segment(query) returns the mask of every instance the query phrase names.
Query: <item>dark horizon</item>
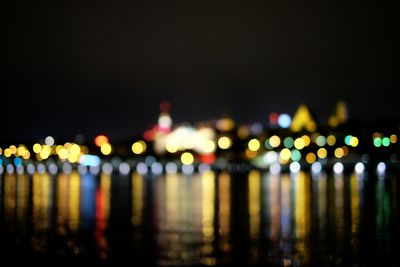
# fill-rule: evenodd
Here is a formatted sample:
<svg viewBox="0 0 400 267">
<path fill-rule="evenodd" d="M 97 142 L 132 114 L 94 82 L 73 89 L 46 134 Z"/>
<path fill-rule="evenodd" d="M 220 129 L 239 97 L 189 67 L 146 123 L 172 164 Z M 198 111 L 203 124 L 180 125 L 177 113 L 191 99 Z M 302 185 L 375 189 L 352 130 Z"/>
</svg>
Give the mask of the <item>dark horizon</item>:
<svg viewBox="0 0 400 267">
<path fill-rule="evenodd" d="M 299 104 L 307 104 L 321 119 L 328 118 L 338 100 L 345 100 L 348 105 L 350 118 L 371 121 L 398 117 L 396 93 L 399 87 L 399 55 L 395 8 L 384 3 L 359 5 L 346 3 L 298 3 L 282 4 L 260 3 L 216 3 L 209 5 L 192 1 L 182 3 L 176 2 L 161 3 L 157 5 L 144 3 L 109 3 L 102 1 L 92 5 L 81 3 L 75 5 L 26 3 L 5 3 L 3 9 L 4 19 L 0 85 L 3 93 L 1 108 L 3 126 L 1 136 L 2 140 L 44 137 L 48 135 L 71 137 L 77 134 L 93 135 L 104 133 L 118 140 L 138 133 L 157 120 L 159 103 L 165 99 L 171 102 L 173 120 L 180 122 L 187 121 L 191 122 L 229 115 L 241 122 L 265 121 L 269 113 L 275 111 L 293 114 Z"/>
</svg>

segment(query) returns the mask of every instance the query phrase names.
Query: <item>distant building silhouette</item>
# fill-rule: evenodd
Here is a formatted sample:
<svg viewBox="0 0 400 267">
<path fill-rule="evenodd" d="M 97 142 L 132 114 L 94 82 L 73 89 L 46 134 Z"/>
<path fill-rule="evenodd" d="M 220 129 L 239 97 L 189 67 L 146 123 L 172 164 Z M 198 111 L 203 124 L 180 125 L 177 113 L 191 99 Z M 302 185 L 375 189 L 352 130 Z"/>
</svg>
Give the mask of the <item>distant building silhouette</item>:
<svg viewBox="0 0 400 267">
<path fill-rule="evenodd" d="M 336 105 L 336 109 L 334 114 L 329 117 L 328 124 L 330 127 L 335 128 L 341 124 L 343 124 L 347 122 L 348 118 L 348 112 L 346 103 L 343 101 L 339 101 Z"/>
<path fill-rule="evenodd" d="M 306 130 L 310 132 L 315 132 L 317 128 L 317 125 L 310 112 L 307 106 L 303 104 L 301 104 L 298 108 L 293 118 L 292 123 L 290 129 L 294 132 L 299 132 L 305 129 Z"/>
</svg>

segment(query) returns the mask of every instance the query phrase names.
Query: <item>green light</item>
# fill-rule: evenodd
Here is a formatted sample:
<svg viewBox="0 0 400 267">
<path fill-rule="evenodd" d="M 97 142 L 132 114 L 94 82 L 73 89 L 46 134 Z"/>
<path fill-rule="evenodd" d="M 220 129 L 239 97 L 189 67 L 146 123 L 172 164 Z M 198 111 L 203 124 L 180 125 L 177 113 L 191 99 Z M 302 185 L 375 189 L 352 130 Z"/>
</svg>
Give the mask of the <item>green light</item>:
<svg viewBox="0 0 400 267">
<path fill-rule="evenodd" d="M 351 135 L 347 135 L 344 140 L 346 145 L 350 145 L 351 139 L 353 136 Z"/>
<path fill-rule="evenodd" d="M 390 145 L 390 139 L 388 137 L 384 137 L 382 140 L 382 145 L 386 147 Z"/>
<path fill-rule="evenodd" d="M 382 141 L 381 138 L 377 137 L 375 138 L 374 138 L 373 142 L 375 147 L 380 147 L 382 145 Z"/>
<path fill-rule="evenodd" d="M 287 137 L 283 140 L 285 141 L 283 142 L 285 147 L 288 148 L 292 148 L 294 144 L 294 142 L 293 138 L 289 137 Z"/>
<path fill-rule="evenodd" d="M 301 154 L 299 150 L 295 149 L 291 151 L 291 159 L 295 162 L 302 160 L 301 159 Z"/>
<path fill-rule="evenodd" d="M 318 146 L 321 147 L 326 145 L 326 138 L 323 136 L 319 136 L 315 139 L 317 140 L 315 141 Z"/>
<path fill-rule="evenodd" d="M 266 149 L 271 150 L 274 148 L 270 145 L 269 138 L 265 140 L 264 144 L 266 148 Z"/>
</svg>

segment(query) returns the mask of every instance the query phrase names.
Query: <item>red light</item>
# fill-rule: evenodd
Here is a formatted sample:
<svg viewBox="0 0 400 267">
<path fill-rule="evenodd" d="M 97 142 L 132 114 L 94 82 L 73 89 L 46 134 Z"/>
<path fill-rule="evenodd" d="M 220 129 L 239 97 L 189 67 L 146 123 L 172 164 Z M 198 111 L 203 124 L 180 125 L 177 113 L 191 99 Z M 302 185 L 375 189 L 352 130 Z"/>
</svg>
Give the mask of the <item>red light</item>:
<svg viewBox="0 0 400 267">
<path fill-rule="evenodd" d="M 152 141 L 154 138 L 154 132 L 150 129 L 151 130 L 147 130 L 145 131 L 143 136 L 146 141 Z"/>
<path fill-rule="evenodd" d="M 274 112 L 270 114 L 268 118 L 270 123 L 274 125 L 276 125 L 278 123 L 279 115 L 278 113 Z"/>
<path fill-rule="evenodd" d="M 199 158 L 200 161 L 204 163 L 211 164 L 213 164 L 215 162 L 216 158 L 217 157 L 213 154 L 208 154 L 206 155 L 201 155 Z"/>
</svg>

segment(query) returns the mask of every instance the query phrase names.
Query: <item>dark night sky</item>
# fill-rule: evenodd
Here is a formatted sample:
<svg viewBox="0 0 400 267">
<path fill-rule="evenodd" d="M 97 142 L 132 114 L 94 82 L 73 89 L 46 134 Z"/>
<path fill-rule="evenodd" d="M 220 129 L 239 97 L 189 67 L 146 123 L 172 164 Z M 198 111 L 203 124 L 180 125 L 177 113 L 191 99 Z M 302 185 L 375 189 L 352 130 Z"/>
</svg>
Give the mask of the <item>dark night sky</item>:
<svg viewBox="0 0 400 267">
<path fill-rule="evenodd" d="M 137 133 L 157 119 L 159 101 L 167 99 L 172 103 L 172 116 L 177 121 L 191 121 L 208 119 L 228 114 L 243 122 L 262 120 L 272 111 L 293 113 L 298 103 L 307 103 L 320 117 L 328 117 L 338 99 L 347 100 L 351 117 L 367 120 L 398 116 L 396 91 L 400 83 L 399 67 L 398 16 L 395 8 L 380 2 L 353 5 L 336 1 L 245 1 L 243 3 L 218 1 L 208 4 L 203 1 L 132 1 L 128 2 L 106 1 L 74 4 L 55 1 L 48 3 L 11 1 L 1 7 L 1 105 L 2 123 L 0 136 L 4 139 L 44 137 L 48 134 L 70 138 L 79 133 L 89 134 L 106 133 L 117 139 Z"/>
</svg>

